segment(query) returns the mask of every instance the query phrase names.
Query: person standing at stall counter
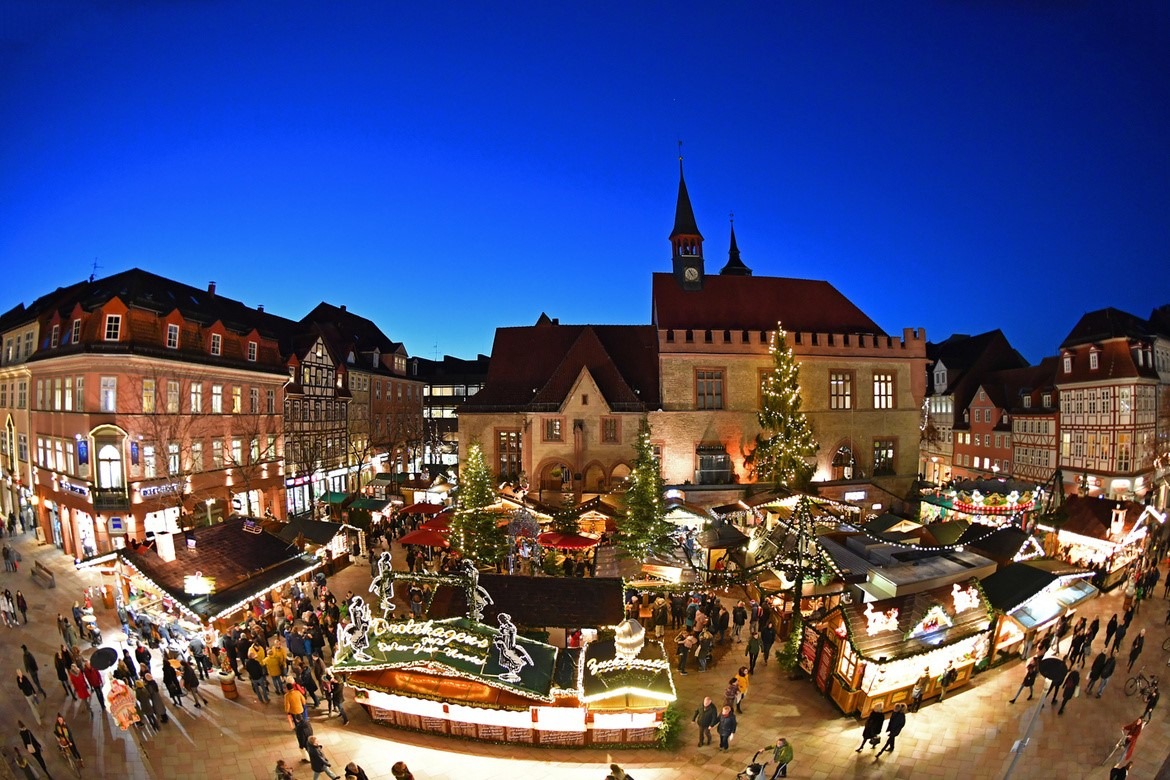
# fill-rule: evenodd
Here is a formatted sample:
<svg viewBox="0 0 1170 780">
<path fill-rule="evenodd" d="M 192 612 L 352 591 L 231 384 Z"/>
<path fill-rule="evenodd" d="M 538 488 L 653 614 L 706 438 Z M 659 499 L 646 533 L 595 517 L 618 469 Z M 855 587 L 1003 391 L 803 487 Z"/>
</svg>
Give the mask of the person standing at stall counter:
<svg viewBox="0 0 1170 780">
<path fill-rule="evenodd" d="M 910 712 L 918 713 L 925 692 L 930 683 L 931 675 L 927 666 L 913 687 L 911 693 L 911 699 Z"/>
</svg>

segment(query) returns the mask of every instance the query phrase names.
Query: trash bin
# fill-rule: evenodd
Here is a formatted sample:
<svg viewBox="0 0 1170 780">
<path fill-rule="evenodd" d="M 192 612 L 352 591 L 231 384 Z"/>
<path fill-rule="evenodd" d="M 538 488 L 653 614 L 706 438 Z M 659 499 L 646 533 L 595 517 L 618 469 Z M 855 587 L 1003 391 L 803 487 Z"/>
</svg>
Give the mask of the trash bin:
<svg viewBox="0 0 1170 780">
<path fill-rule="evenodd" d="M 239 696 L 236 684 L 236 677 L 233 673 L 227 672 L 220 672 L 218 676 L 222 692 L 225 699 L 234 700 Z"/>
</svg>

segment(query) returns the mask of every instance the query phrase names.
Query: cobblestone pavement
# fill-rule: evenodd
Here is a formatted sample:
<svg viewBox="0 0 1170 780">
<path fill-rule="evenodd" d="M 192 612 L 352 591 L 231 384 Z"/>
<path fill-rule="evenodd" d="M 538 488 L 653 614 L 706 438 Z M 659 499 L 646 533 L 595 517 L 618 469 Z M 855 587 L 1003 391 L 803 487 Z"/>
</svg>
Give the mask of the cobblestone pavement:
<svg viewBox="0 0 1170 780">
<path fill-rule="evenodd" d="M 930 702 L 910 718 L 893 754 L 877 759 L 870 750 L 856 754 L 861 722 L 843 715 L 806 680 L 791 681 L 773 665 L 757 669 L 730 753 L 696 747 L 696 731 L 689 723 L 677 753 L 643 748 L 615 753 L 484 744 L 400 731 L 373 723 L 352 701 L 347 706 L 352 719 L 348 727 L 319 713 L 312 720 L 338 774 L 348 760 L 357 760 L 372 778 L 390 778 L 390 764 L 404 759 L 419 780 L 547 778 L 602 780 L 612 759 L 639 779 L 674 778 L 733 779 L 758 748 L 782 733 L 795 745 L 790 778 L 1002 778 L 1009 769 L 1012 745 L 1022 734 L 1040 698 L 1028 706 L 1007 704 L 1019 683 L 1023 667 L 1015 662 L 981 675 L 940 704 Z M 16 690 L 14 675 L 20 663 L 20 644 L 26 643 L 41 664 L 41 680 L 49 695 L 41 709 L 44 726 L 37 728 L 55 778 L 69 777 L 67 768 L 54 751 L 49 725 L 60 710 L 76 731 L 88 777 L 149 778 L 269 778 L 277 758 L 291 762 L 299 779 L 311 777 L 275 698 L 268 706 L 255 701 L 246 682 L 239 686 L 240 699 L 226 701 L 216 686 L 202 688 L 212 701 L 205 709 L 179 711 L 149 744 L 144 755 L 104 712 L 91 716 L 65 695 L 55 678 L 50 656 L 60 641 L 54 622 L 89 585 L 97 584 L 97 574 L 75 571 L 66 556 L 26 534 L 12 541 L 25 557 L 18 573 L 0 573 L 0 588 L 21 589 L 30 603 L 29 626 L 0 629 L 0 656 L 8 693 L 0 707 L 0 745 L 18 744 L 16 719 L 31 723 L 29 707 Z M 1061 717 L 1049 706 L 1038 712 L 1032 740 L 1013 773 L 1013 778 L 1108 778 L 1108 768 L 1098 766 L 1117 738 L 1121 724 L 1139 715 L 1144 704 L 1122 692 L 1126 675 L 1123 663 L 1101 699 L 1077 697 Z M 1169 704 L 1162 703 L 1140 740 L 1131 779 L 1155 778 L 1170 749 Z M 676 678 L 681 707 L 687 717 L 704 695 L 719 699 L 741 650 L 733 646 L 711 671 Z M 1148 629 L 1146 648 L 1139 662 L 1152 672 L 1167 665 L 1162 643 L 1170 634 L 1164 623 L 1170 602 L 1156 599 L 1142 606 L 1134 624 Z M 365 562 L 337 574 L 329 583 L 336 593 L 365 592 L 370 579 Z M 1113 593 L 1086 604 L 1081 613 L 1102 615 L 1102 624 L 1120 607 L 1121 595 Z M 57 588 L 46 591 L 34 583 L 28 573 L 36 559 L 56 572 Z M 107 643 L 120 648 L 115 614 L 98 606 L 98 618 Z"/>
</svg>

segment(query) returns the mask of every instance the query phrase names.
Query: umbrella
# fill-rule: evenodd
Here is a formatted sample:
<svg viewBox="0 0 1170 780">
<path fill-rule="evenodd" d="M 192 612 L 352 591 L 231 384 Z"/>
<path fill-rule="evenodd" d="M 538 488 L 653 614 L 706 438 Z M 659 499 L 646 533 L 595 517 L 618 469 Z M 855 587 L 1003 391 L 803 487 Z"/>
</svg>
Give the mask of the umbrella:
<svg viewBox="0 0 1170 780">
<path fill-rule="evenodd" d="M 100 671 L 107 669 L 115 665 L 119 659 L 118 653 L 114 648 L 106 647 L 102 647 L 97 650 L 91 655 L 90 660 L 92 666 Z"/>
<path fill-rule="evenodd" d="M 446 532 L 450 530 L 451 522 L 451 517 L 443 513 L 432 518 L 420 524 L 419 529 L 431 530 L 435 531 Z"/>
<path fill-rule="evenodd" d="M 441 532 L 434 530 L 421 528 L 399 538 L 397 541 L 403 545 L 418 545 L 430 547 L 446 547 L 450 544 Z"/>
<path fill-rule="evenodd" d="M 541 546 L 559 549 L 585 549 L 593 547 L 599 544 L 599 540 L 576 534 L 565 534 L 553 532 L 546 532 L 539 535 L 536 540 Z"/>
<path fill-rule="evenodd" d="M 432 515 L 436 514 L 444 510 L 444 506 L 427 503 L 415 503 L 405 507 L 398 512 L 401 514 L 409 514 Z"/>
</svg>

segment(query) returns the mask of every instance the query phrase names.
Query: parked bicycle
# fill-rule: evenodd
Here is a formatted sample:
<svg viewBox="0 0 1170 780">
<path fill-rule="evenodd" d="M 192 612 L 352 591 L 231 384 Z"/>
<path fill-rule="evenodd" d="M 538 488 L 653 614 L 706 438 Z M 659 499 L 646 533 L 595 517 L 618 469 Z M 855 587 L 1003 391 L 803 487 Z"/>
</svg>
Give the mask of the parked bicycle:
<svg viewBox="0 0 1170 780">
<path fill-rule="evenodd" d="M 1132 696 L 1136 693 L 1144 697 L 1151 688 L 1157 685 L 1158 681 L 1157 677 L 1152 675 L 1148 676 L 1144 673 L 1144 667 L 1142 667 L 1137 674 L 1126 681 L 1124 690 L 1127 696 Z"/>
</svg>

